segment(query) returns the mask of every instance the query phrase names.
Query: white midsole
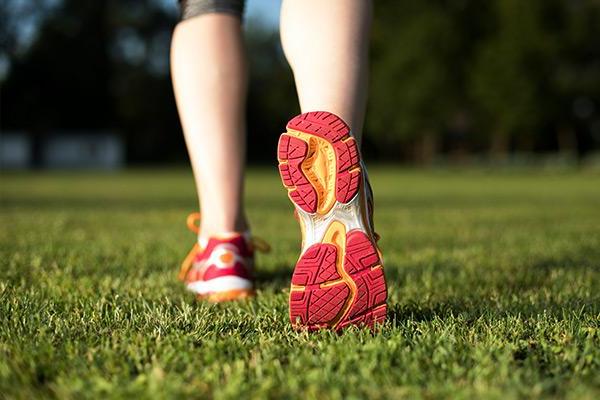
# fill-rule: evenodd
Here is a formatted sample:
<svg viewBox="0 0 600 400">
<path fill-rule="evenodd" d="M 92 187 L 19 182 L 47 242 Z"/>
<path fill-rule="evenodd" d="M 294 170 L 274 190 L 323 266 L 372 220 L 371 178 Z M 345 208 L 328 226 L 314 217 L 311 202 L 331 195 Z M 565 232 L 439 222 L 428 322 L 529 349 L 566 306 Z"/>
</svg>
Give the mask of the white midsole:
<svg viewBox="0 0 600 400">
<path fill-rule="evenodd" d="M 206 281 L 198 281 L 187 284 L 187 289 L 198 294 L 204 294 L 222 292 L 233 290 L 249 290 L 253 289 L 253 285 L 252 281 L 236 276 L 224 276 L 222 277 L 216 278 Z"/>
<path fill-rule="evenodd" d="M 312 245 L 318 243 L 322 243 L 324 236 L 332 221 L 338 221 L 344 224 L 346 228 L 346 232 L 356 229 L 358 229 L 365 233 L 372 232 L 372 226 L 366 227 L 361 216 L 361 207 L 366 207 L 366 203 L 364 190 L 365 182 L 364 184 L 365 175 L 363 175 L 363 181 L 357 194 L 347 203 L 341 203 L 337 200 L 329 212 L 324 215 L 315 214 L 308 213 L 296 205 L 296 209 L 299 217 L 304 228 L 304 235 L 302 245 L 302 255 Z M 363 174 L 366 174 L 366 167 L 361 162 L 361 167 L 363 170 Z"/>
<path fill-rule="evenodd" d="M 355 229 L 359 229 L 364 232 L 367 232 L 360 215 L 360 196 L 357 195 L 349 202 L 345 204 L 337 201 L 332 208 L 326 215 L 312 214 L 306 212 L 298 207 L 296 207 L 298 214 L 302 221 L 304 228 L 304 234 L 301 255 L 311 246 L 317 243 L 321 243 L 326 232 L 332 221 L 338 221 L 344 224 L 347 232 Z"/>
</svg>

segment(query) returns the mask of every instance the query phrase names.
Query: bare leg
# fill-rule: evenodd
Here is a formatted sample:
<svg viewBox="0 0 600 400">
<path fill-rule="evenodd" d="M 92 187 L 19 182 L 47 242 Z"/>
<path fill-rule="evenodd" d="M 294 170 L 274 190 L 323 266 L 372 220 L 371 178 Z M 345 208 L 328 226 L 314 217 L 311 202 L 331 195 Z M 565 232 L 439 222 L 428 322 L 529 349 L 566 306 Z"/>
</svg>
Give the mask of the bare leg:
<svg viewBox="0 0 600 400">
<path fill-rule="evenodd" d="M 200 231 L 203 238 L 229 232 L 247 230 L 247 225 L 242 205 L 245 152 L 245 118 L 244 114 L 247 78 L 240 19 L 234 15 L 213 13 L 199 16 L 179 23 L 173 35 L 171 55 L 172 75 L 177 104 L 199 196 L 203 210 Z"/>
<path fill-rule="evenodd" d="M 355 137 L 360 141 L 365 112 L 368 74 L 368 36 L 372 14 L 372 5 L 370 0 L 284 0 L 281 12 L 281 38 L 284 51 L 293 71 L 302 112 L 315 111 L 326 111 L 336 114 L 349 124 Z"/>
</svg>

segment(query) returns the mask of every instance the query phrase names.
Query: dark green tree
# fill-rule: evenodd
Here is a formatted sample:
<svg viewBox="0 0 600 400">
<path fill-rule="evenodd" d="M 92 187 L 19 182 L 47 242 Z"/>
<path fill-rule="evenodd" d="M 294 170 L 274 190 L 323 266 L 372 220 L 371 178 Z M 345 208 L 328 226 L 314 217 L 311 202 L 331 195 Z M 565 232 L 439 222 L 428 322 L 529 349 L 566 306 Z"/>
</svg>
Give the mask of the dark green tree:
<svg viewBox="0 0 600 400">
<path fill-rule="evenodd" d="M 450 19 L 441 5 L 430 2 L 383 2 L 376 7 L 376 23 L 373 29 L 372 40 L 372 65 L 371 90 L 367 131 L 376 136 L 383 149 L 394 147 L 400 156 L 402 151 L 399 146 L 415 141 L 425 144 L 422 156 L 428 158 L 435 149 L 439 136 L 450 111 L 448 97 L 453 95 L 453 79 L 447 67 L 449 58 L 456 44 L 456 36 Z"/>
<path fill-rule="evenodd" d="M 552 117 L 552 127 L 556 135 L 556 143 L 560 152 L 564 154 L 577 154 L 580 148 L 590 148 L 600 143 L 600 136 L 595 138 L 593 132 L 594 126 L 600 127 L 600 2 L 592 0 L 561 2 L 561 23 L 556 27 L 559 33 L 557 44 L 558 48 L 550 81 L 550 96 L 554 100 L 546 112 L 545 118 Z"/>
<path fill-rule="evenodd" d="M 493 156 L 498 159 L 505 158 L 510 148 L 511 139 L 516 137 L 520 148 L 531 150 L 536 137 L 536 130 L 540 129 L 548 103 L 552 101 L 548 96 L 548 84 L 557 50 L 557 36 L 551 21 L 546 17 L 557 17 L 552 13 L 555 2 L 544 0 L 521 1 L 517 0 L 496 0 L 493 24 L 495 30 L 481 42 L 470 72 L 471 79 L 469 89 L 478 117 L 478 125 L 480 132 L 490 138 L 490 150 Z"/>
</svg>

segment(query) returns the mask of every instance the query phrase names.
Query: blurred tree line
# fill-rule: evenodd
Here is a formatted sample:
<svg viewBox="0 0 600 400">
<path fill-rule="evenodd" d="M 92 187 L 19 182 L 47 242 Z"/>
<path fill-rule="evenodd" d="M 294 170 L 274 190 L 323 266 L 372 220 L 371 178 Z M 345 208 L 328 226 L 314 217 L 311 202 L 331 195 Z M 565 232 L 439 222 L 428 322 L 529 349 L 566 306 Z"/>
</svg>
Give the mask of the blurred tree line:
<svg viewBox="0 0 600 400">
<path fill-rule="evenodd" d="M 478 153 L 501 161 L 514 152 L 559 152 L 578 157 L 600 148 L 600 2 L 596 0 L 424 0 L 420 1 L 376 0 L 372 38 L 371 87 L 364 148 L 368 155 L 380 159 L 428 163 L 441 156 L 461 162 Z M 54 130 L 113 130 L 122 134 L 128 145 L 128 159 L 133 162 L 156 162 L 186 159 L 169 76 L 168 53 L 171 32 L 178 15 L 158 0 L 6 0 L 0 4 L 0 74 L 4 70 L 1 93 L 1 130 L 24 130 L 38 139 Z M 292 77 L 281 50 L 278 34 L 258 21 L 246 21 L 247 45 L 251 71 L 248 105 L 249 153 L 250 161 L 271 160 L 277 137 L 288 118 L 298 111 Z M 29 41 L 22 42 L 24 32 L 36 25 Z"/>
<path fill-rule="evenodd" d="M 459 160 L 471 152 L 486 153 L 497 159 L 505 158 L 509 152 L 557 151 L 580 155 L 598 146 L 600 133 L 600 2 L 593 0 L 500 0 L 486 1 L 466 0 L 444 1 L 429 0 L 417 2 L 377 1 L 377 20 L 374 25 L 372 51 L 372 92 L 367 130 L 377 137 L 377 144 L 415 160 L 430 161 L 439 151 Z"/>
</svg>

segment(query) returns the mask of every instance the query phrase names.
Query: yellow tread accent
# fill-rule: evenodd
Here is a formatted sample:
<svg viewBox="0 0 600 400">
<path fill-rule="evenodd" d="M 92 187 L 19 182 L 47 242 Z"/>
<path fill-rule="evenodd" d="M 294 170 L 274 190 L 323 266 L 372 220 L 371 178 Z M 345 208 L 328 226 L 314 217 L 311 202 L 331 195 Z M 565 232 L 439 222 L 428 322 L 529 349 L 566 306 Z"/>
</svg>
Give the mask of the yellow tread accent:
<svg viewBox="0 0 600 400">
<path fill-rule="evenodd" d="M 301 285 L 291 284 L 291 286 L 290 290 L 293 291 L 305 291 L 306 287 Z"/>
<path fill-rule="evenodd" d="M 330 211 L 334 205 L 336 200 L 335 192 L 336 188 L 337 164 L 335 152 L 330 142 L 320 137 L 300 131 L 288 129 L 287 134 L 295 137 L 307 143 L 308 147 L 308 153 L 301 165 L 301 169 L 317 193 L 317 213 L 323 215 Z"/>
<path fill-rule="evenodd" d="M 341 278 L 349 287 L 351 294 L 346 300 L 344 305 L 336 317 L 331 321 L 331 327 L 335 328 L 348 312 L 356 297 L 357 289 L 355 282 L 344 269 L 344 264 L 346 249 L 346 228 L 344 224 L 339 221 L 333 221 L 329 226 L 323 238 L 322 243 L 328 243 L 336 246 L 337 250 L 336 269 Z"/>
<path fill-rule="evenodd" d="M 320 288 L 326 288 L 338 285 L 346 282 L 342 279 L 337 279 L 339 280 L 330 281 L 323 283 L 320 284 Z"/>
</svg>

